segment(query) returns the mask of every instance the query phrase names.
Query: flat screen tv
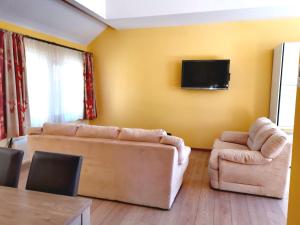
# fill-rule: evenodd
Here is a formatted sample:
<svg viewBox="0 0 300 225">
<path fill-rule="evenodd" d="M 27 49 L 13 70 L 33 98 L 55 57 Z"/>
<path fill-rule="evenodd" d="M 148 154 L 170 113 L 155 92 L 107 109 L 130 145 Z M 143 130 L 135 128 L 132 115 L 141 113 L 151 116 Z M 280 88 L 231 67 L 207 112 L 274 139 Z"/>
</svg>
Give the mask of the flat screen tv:
<svg viewBox="0 0 300 225">
<path fill-rule="evenodd" d="M 182 60 L 182 75 L 181 86 L 182 88 L 197 89 L 206 89 L 213 90 L 224 89 L 228 89 L 229 84 L 230 76 L 229 70 L 230 60 Z"/>
</svg>

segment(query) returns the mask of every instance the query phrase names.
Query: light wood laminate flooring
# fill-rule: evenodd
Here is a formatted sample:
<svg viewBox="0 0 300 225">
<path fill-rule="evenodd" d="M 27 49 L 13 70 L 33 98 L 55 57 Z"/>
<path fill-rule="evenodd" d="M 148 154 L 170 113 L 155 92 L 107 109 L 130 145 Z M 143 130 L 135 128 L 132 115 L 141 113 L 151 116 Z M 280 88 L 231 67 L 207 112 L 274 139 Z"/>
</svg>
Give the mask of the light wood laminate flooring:
<svg viewBox="0 0 300 225">
<path fill-rule="evenodd" d="M 92 225 L 285 225 L 287 212 L 287 197 L 281 200 L 276 199 L 214 190 L 210 188 L 207 168 L 210 152 L 205 151 L 193 150 L 190 157 L 190 162 L 184 178 L 183 184 L 176 198 L 171 210 L 164 210 L 105 200 L 99 199 L 92 199 L 91 216 Z M 24 188 L 28 171 L 28 165 L 22 169 L 19 188 Z"/>
</svg>

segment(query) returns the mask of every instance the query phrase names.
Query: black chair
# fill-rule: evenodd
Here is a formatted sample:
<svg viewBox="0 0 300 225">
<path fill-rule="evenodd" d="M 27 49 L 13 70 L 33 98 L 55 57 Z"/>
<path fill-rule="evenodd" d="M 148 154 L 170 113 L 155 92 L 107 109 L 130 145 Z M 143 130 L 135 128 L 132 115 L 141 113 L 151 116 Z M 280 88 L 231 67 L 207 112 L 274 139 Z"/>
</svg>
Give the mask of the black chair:
<svg viewBox="0 0 300 225">
<path fill-rule="evenodd" d="M 55 153 L 53 153 L 36 151 L 33 156 L 26 185 L 26 189 L 31 190 L 50 193 L 64 195 L 73 196 L 77 195 L 79 181 L 82 162 L 82 157 L 78 156 Z"/>
<path fill-rule="evenodd" d="M 24 152 L 20 150 L 11 149 L 7 148 L 0 148 L 0 184 L 1 186 L 5 186 L 17 188 L 18 186 L 19 179 L 22 162 L 24 154 Z"/>
</svg>

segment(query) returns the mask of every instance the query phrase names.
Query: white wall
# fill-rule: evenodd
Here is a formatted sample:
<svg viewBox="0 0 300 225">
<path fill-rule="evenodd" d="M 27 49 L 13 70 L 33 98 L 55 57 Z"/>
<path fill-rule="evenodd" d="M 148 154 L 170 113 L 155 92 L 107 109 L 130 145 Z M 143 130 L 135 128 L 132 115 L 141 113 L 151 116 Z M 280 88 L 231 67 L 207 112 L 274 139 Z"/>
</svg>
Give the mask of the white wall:
<svg viewBox="0 0 300 225">
<path fill-rule="evenodd" d="M 54 36 L 70 41 L 86 45 L 92 40 L 101 32 L 106 28 L 106 25 L 92 17 L 78 10 L 74 9 L 74 7 L 62 1 L 52 0 L 0 0 L 0 20 L 8 22 L 26 28 Z"/>
</svg>

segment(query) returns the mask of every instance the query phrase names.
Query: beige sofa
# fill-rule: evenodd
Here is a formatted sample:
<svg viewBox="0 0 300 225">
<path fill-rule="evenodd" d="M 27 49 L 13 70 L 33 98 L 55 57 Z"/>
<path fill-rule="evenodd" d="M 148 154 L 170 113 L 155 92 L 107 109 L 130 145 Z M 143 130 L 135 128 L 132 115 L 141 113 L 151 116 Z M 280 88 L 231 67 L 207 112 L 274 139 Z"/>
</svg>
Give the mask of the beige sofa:
<svg viewBox="0 0 300 225">
<path fill-rule="evenodd" d="M 283 198 L 287 181 L 291 155 L 291 143 L 288 142 L 286 135 L 267 118 L 262 117 L 256 120 L 249 130 L 249 132 L 224 132 L 220 138 L 215 141 L 211 155 L 208 168 L 210 177 L 211 186 L 216 189 L 238 192 L 267 196 L 272 197 Z"/>
<path fill-rule="evenodd" d="M 111 127 L 84 125 L 66 124 L 62 125 L 58 124 L 50 124 L 46 123 L 42 128 L 30 128 L 28 136 L 28 148 L 31 155 L 37 150 L 41 151 L 58 152 L 70 154 L 81 155 L 84 157 L 82 168 L 79 189 L 80 195 L 113 200 L 167 209 L 171 207 L 182 183 L 184 173 L 188 165 L 190 148 L 186 146 L 181 138 L 167 135 L 165 131 L 161 130 L 149 130 Z"/>
</svg>

